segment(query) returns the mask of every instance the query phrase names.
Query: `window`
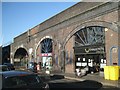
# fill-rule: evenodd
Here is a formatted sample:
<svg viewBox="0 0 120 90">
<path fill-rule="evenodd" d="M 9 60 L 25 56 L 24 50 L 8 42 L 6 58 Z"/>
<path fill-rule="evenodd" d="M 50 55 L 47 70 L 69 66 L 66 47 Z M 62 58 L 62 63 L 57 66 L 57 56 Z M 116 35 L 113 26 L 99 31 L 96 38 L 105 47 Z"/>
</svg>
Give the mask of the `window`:
<svg viewBox="0 0 120 90">
<path fill-rule="evenodd" d="M 104 44 L 105 42 L 105 28 L 104 27 L 96 26 L 90 26 L 92 27 L 87 27 L 80 30 L 75 33 L 76 38 L 75 39 L 75 46 L 84 46 L 98 44 Z"/>
<path fill-rule="evenodd" d="M 51 53 L 52 51 L 52 39 L 47 38 L 45 39 L 41 42 L 41 53 Z"/>
</svg>

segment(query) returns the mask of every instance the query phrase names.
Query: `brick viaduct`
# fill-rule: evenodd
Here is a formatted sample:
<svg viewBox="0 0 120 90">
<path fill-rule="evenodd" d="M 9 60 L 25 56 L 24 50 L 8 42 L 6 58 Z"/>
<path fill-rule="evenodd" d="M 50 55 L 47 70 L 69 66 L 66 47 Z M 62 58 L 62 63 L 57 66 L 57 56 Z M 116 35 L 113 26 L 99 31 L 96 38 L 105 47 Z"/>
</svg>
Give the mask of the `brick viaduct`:
<svg viewBox="0 0 120 90">
<path fill-rule="evenodd" d="M 34 27 L 30 29 L 26 32 L 14 38 L 14 42 L 11 45 L 11 52 L 10 56 L 11 58 L 11 62 L 14 63 L 20 60 L 22 54 L 22 59 L 26 57 L 29 62 L 32 58 L 33 59 L 38 62 L 39 61 L 43 60 L 42 59 L 41 52 L 40 54 L 41 43 L 44 39 L 48 38 L 52 39 L 52 56 L 53 70 L 56 70 L 61 71 L 62 68 L 64 72 L 69 73 L 74 73 L 75 69 L 75 56 L 73 46 L 74 48 L 74 34 L 84 28 L 92 26 L 98 26 L 103 27 L 107 30 L 105 33 L 105 49 L 107 64 L 108 65 L 115 63 L 119 65 L 120 65 L 120 60 L 119 49 L 120 43 L 118 37 L 119 39 L 120 21 L 120 14 L 119 16 L 120 11 L 120 7 L 118 2 L 79 2 L 71 7 L 45 21 Z M 71 63 L 69 63 L 67 64 L 66 56 L 71 59 Z"/>
</svg>

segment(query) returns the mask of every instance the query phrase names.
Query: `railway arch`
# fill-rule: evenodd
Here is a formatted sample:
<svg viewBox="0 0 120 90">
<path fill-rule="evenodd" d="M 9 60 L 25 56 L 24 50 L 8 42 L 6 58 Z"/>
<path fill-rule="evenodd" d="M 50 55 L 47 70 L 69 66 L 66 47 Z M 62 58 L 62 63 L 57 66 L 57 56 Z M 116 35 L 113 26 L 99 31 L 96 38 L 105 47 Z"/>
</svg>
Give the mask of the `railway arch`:
<svg viewBox="0 0 120 90">
<path fill-rule="evenodd" d="M 120 65 L 120 61 L 119 48 L 120 44 L 118 39 L 120 35 L 119 34 L 120 25 L 118 24 L 120 23 L 119 18 L 119 11 L 120 11 L 118 2 L 79 2 L 73 6 L 54 16 L 40 24 L 30 29 L 24 33 L 14 38 L 14 42 L 11 45 L 11 55 L 10 55 L 12 64 L 16 62 L 15 61 L 14 57 L 18 51 L 19 51 L 23 50 L 24 54 L 28 53 L 27 54 L 28 61 L 42 62 L 41 67 L 45 67 L 44 66 L 48 60 L 49 62 L 48 67 L 54 72 L 56 72 L 75 73 L 75 68 L 80 66 L 91 65 L 92 60 L 95 59 L 95 63 L 99 65 L 99 67 L 102 67 L 106 65 L 110 65 L 111 61 L 110 60 L 110 49 L 114 46 L 118 47 L 113 49 L 112 48 L 111 53 L 113 57 L 112 64 L 115 64 Z M 25 48 L 25 49 L 20 48 L 22 47 Z"/>
</svg>

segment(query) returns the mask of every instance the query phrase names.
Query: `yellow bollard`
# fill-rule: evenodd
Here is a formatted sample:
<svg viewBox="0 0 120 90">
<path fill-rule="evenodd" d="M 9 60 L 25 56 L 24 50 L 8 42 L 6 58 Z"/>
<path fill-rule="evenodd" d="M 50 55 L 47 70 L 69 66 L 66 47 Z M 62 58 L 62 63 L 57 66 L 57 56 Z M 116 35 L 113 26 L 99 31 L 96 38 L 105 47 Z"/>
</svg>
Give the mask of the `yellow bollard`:
<svg viewBox="0 0 120 90">
<path fill-rule="evenodd" d="M 109 70 L 110 72 L 110 80 L 118 80 L 119 78 L 119 66 L 111 66 Z"/>
</svg>

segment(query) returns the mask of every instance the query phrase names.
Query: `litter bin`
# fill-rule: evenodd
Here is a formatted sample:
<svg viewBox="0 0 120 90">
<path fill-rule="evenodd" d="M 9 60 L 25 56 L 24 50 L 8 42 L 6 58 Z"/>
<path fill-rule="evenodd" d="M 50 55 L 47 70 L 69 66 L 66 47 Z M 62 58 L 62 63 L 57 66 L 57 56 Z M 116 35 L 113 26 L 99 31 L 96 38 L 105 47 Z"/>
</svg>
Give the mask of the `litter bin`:
<svg viewBox="0 0 120 90">
<path fill-rule="evenodd" d="M 119 67 L 119 79 L 120 77 L 120 65 Z"/>
<path fill-rule="evenodd" d="M 104 66 L 104 78 L 108 80 L 110 79 L 110 66 Z"/>
<path fill-rule="evenodd" d="M 119 78 L 119 66 L 111 66 L 109 70 L 110 70 L 110 80 L 118 80 Z"/>
</svg>

